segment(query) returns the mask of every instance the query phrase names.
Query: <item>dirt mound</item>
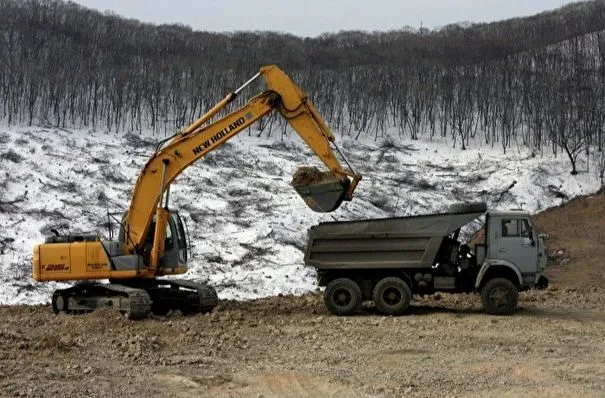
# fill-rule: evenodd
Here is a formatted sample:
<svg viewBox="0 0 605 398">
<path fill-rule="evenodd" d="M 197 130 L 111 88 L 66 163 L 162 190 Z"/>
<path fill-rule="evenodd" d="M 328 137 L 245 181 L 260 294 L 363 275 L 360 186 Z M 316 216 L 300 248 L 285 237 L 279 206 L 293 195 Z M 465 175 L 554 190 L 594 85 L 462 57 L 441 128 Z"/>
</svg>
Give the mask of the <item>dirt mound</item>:
<svg viewBox="0 0 605 398">
<path fill-rule="evenodd" d="M 535 217 L 539 232 L 544 233 L 545 243 L 549 262 L 546 274 L 557 284 L 570 288 L 589 290 L 605 286 L 605 220 L 605 193 L 602 192 L 596 195 L 576 198 L 560 206 L 546 210 Z"/>
</svg>

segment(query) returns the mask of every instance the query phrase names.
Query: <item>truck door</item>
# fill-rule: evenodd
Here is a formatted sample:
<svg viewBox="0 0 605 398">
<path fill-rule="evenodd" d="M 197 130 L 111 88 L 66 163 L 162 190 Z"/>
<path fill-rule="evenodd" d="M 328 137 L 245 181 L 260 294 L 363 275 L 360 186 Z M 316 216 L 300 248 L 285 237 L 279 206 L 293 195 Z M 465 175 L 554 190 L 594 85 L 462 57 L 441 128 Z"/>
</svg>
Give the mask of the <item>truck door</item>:
<svg viewBox="0 0 605 398">
<path fill-rule="evenodd" d="M 538 246 L 530 235 L 531 231 L 528 220 L 524 218 L 504 217 L 500 220 L 499 226 L 500 232 L 498 242 L 498 257 L 499 259 L 508 261 L 516 265 L 521 273 L 535 273 L 537 270 Z"/>
</svg>

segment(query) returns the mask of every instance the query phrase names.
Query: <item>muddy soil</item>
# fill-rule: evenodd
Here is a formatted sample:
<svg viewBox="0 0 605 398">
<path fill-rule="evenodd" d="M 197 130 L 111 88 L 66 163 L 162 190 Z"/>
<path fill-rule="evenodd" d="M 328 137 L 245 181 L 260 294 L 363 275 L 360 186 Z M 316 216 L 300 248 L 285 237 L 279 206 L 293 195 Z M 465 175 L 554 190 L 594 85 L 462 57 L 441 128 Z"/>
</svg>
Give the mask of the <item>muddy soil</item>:
<svg viewBox="0 0 605 398">
<path fill-rule="evenodd" d="M 337 317 L 327 314 L 320 293 L 270 298 L 246 302 L 222 301 L 212 314 L 185 317 L 178 313 L 132 322 L 109 310 L 79 316 L 53 315 L 49 306 L 0 306 L 0 396 L 54 397 L 58 396 L 129 397 L 167 396 L 172 397 L 401 397 L 570 396 L 601 397 L 605 394 L 605 249 L 605 195 L 579 200 L 537 216 L 540 230 L 550 235 L 547 244 L 551 267 L 547 270 L 553 284 L 546 290 L 521 293 L 518 313 L 500 318 L 482 313 L 479 296 L 442 294 L 416 299 L 408 316 L 384 317 L 367 308 L 359 316 Z"/>
</svg>

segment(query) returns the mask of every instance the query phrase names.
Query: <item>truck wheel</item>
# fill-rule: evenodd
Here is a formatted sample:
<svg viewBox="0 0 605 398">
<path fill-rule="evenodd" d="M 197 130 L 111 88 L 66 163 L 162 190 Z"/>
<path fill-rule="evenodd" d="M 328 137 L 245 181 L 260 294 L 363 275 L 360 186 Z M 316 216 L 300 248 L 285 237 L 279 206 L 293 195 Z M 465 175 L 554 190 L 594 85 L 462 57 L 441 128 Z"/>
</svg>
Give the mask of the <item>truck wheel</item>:
<svg viewBox="0 0 605 398">
<path fill-rule="evenodd" d="M 353 280 L 346 278 L 338 278 L 328 284 L 324 293 L 324 302 L 329 311 L 337 315 L 349 315 L 354 313 L 359 309 L 361 302 L 361 292 L 359 287 Z"/>
<path fill-rule="evenodd" d="M 508 279 L 504 278 L 495 278 L 488 281 L 483 287 L 481 291 L 481 296 L 483 307 L 487 313 L 495 315 L 507 315 L 513 313 L 517 307 L 518 299 L 518 290 L 516 285 Z"/>
<path fill-rule="evenodd" d="M 377 283 L 373 291 L 373 300 L 379 312 L 390 315 L 398 315 L 404 313 L 409 307 L 411 301 L 412 295 L 410 288 L 404 280 L 396 277 L 386 277 Z"/>
</svg>

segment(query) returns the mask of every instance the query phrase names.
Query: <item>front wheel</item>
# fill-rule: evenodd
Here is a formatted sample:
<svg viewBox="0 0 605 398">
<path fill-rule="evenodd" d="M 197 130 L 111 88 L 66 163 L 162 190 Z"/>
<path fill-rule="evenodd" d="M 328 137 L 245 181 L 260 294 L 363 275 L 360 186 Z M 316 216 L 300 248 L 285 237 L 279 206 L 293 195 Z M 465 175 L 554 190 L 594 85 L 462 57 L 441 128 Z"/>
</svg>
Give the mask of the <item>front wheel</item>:
<svg viewBox="0 0 605 398">
<path fill-rule="evenodd" d="M 400 278 L 394 277 L 386 277 L 377 283 L 373 291 L 373 298 L 375 305 L 379 312 L 389 315 L 399 315 L 405 312 L 408 308 L 410 304 L 412 296 L 411 290 L 407 283 Z"/>
<path fill-rule="evenodd" d="M 507 315 L 512 313 L 516 310 L 518 301 L 518 290 L 516 285 L 508 279 L 504 278 L 495 278 L 488 281 L 483 287 L 481 291 L 481 296 L 483 307 L 487 313 L 495 315 Z"/>
<path fill-rule="evenodd" d="M 350 315 L 356 312 L 359 308 L 361 304 L 361 292 L 359 287 L 353 280 L 346 278 L 338 278 L 328 284 L 324 293 L 324 302 L 329 311 L 337 315 Z"/>
</svg>

